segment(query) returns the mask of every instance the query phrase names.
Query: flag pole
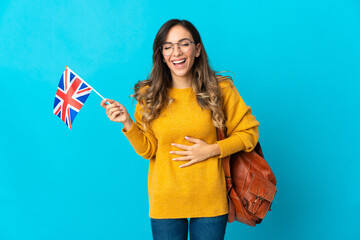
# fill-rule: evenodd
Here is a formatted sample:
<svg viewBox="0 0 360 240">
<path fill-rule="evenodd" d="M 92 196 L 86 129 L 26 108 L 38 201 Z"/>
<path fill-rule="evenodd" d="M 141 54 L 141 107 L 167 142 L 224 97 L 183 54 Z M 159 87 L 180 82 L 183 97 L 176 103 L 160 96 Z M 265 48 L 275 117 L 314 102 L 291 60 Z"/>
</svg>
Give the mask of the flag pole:
<svg viewBox="0 0 360 240">
<path fill-rule="evenodd" d="M 94 92 L 98 94 L 98 96 L 99 96 L 104 100 L 105 98 L 100 94 L 90 85 L 85 81 L 78 75 L 76 74 L 78 78 L 89 86 Z M 67 66 L 65 66 L 65 69 L 67 69 L 73 72 L 74 73 L 74 71 L 73 71 Z M 107 104 L 110 104 L 108 103 L 110 102 L 106 101 Z"/>
</svg>

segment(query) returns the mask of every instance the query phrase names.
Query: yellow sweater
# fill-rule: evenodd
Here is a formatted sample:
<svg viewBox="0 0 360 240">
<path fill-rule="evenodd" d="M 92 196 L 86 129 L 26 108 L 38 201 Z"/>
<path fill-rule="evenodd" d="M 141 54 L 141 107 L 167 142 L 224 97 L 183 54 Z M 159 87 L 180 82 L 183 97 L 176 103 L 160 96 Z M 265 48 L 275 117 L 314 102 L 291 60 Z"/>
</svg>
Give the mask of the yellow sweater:
<svg viewBox="0 0 360 240">
<path fill-rule="evenodd" d="M 146 159 L 150 159 L 148 176 L 149 214 L 150 218 L 176 218 L 209 217 L 216 216 L 228 213 L 228 207 L 226 195 L 226 188 L 223 165 L 221 158 L 241 150 L 250 151 L 254 148 L 258 140 L 258 122 L 252 114 L 250 107 L 246 106 L 244 102 L 233 84 L 229 79 L 218 83 L 222 89 L 223 109 L 227 118 L 226 123 L 228 138 L 217 142 L 216 129 L 211 120 L 210 111 L 202 109 L 197 103 L 195 95 L 192 88 L 180 89 L 172 88 L 169 95 L 175 99 L 169 106 L 162 110 L 160 116 L 152 121 L 151 128 L 145 132 L 142 130 L 140 106 L 137 102 L 134 123 L 129 131 L 122 130 L 137 153 Z M 173 161 L 172 158 L 181 156 L 170 154 L 170 150 L 183 150 L 172 146 L 171 143 L 178 143 L 186 145 L 193 145 L 186 140 L 185 136 L 197 138 L 211 144 L 218 143 L 222 154 L 187 167 L 179 168 L 186 161 Z"/>
</svg>

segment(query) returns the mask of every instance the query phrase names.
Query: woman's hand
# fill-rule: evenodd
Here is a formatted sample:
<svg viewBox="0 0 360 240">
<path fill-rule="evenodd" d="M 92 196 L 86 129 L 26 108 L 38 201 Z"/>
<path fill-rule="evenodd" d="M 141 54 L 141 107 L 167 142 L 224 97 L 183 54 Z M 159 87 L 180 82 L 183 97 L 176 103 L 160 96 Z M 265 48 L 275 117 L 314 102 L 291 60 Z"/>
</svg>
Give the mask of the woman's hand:
<svg viewBox="0 0 360 240">
<path fill-rule="evenodd" d="M 186 151 L 170 151 L 171 154 L 182 155 L 184 155 L 184 157 L 173 158 L 174 161 L 190 161 L 185 164 L 184 164 L 179 167 L 186 167 L 205 160 L 211 157 L 222 154 L 221 153 L 220 148 L 218 144 L 209 144 L 199 139 L 189 137 L 185 137 L 185 139 L 195 144 L 190 146 L 186 145 L 179 144 L 173 143 L 171 145 L 184 150 Z"/>
<path fill-rule="evenodd" d="M 123 123 L 126 131 L 130 129 L 133 123 L 133 122 L 129 114 L 124 106 L 118 102 L 111 99 L 105 99 L 101 101 L 100 105 L 104 108 L 106 109 L 106 113 L 108 117 L 111 121 Z M 111 104 L 106 104 L 106 101 L 110 103 Z"/>
</svg>

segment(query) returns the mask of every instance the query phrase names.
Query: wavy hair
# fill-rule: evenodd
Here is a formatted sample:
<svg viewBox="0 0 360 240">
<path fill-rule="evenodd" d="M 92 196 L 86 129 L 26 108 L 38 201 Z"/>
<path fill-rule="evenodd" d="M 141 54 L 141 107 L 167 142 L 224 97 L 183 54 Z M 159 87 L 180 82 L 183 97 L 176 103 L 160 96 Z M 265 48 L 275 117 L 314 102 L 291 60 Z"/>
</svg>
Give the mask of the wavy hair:
<svg viewBox="0 0 360 240">
<path fill-rule="evenodd" d="M 195 94 L 198 104 L 204 109 L 210 110 L 212 121 L 215 127 L 220 128 L 224 128 L 226 119 L 222 107 L 222 102 L 221 91 L 218 82 L 228 79 L 232 80 L 231 76 L 222 76 L 211 69 L 207 55 L 199 33 L 192 23 L 186 20 L 172 19 L 163 24 L 156 36 L 153 45 L 153 65 L 152 70 L 146 80 L 142 80 L 135 84 L 133 97 L 138 101 L 142 109 L 142 122 L 144 130 L 151 124 L 151 121 L 159 117 L 161 110 L 173 101 L 168 95 L 169 90 L 172 86 L 172 79 L 170 70 L 167 65 L 162 61 L 163 57 L 160 48 L 165 41 L 169 31 L 173 27 L 177 25 L 182 26 L 190 32 L 196 44 L 200 43 L 201 47 L 200 56 L 195 58 L 194 64 L 192 68 L 192 88 Z"/>
</svg>

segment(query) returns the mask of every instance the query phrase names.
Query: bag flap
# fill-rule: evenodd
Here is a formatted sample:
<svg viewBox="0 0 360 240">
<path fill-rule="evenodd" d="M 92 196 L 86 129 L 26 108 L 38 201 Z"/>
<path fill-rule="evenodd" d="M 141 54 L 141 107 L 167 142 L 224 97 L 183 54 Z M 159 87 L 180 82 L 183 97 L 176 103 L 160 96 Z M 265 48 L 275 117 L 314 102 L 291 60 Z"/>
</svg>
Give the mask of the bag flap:
<svg viewBox="0 0 360 240">
<path fill-rule="evenodd" d="M 250 183 L 248 191 L 253 194 L 270 202 L 272 202 L 276 192 L 276 187 L 272 182 L 268 180 L 263 177 L 256 174 L 252 174 L 252 176 L 251 183 Z"/>
</svg>

